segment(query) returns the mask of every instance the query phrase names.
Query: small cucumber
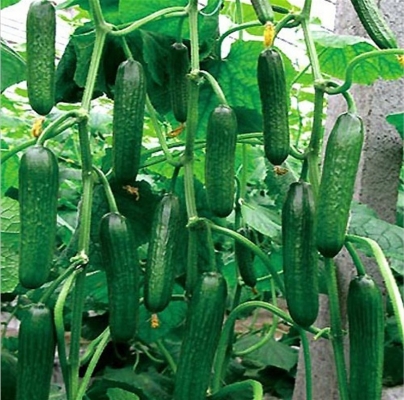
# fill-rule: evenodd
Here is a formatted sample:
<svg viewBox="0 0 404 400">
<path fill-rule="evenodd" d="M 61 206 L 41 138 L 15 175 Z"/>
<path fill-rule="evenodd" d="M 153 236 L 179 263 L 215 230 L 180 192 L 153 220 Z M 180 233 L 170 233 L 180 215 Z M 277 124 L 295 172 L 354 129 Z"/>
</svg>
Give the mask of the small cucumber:
<svg viewBox="0 0 404 400">
<path fill-rule="evenodd" d="M 19 280 L 22 286 L 31 289 L 38 288 L 47 281 L 51 267 L 55 250 L 55 243 L 57 223 L 57 207 L 59 176 L 57 159 L 51 150 L 39 145 L 35 145 L 27 150 L 21 158 L 19 169 L 19 192 L 20 226 L 19 276 Z"/>
<path fill-rule="evenodd" d="M 109 323 L 112 340 L 116 342 L 126 342 L 133 338 L 136 333 L 138 322 L 139 296 L 139 263 L 137 249 L 134 235 L 127 219 L 119 213 L 111 212 L 101 218 L 100 229 L 100 239 L 102 256 L 107 280 L 109 307 Z"/>
<path fill-rule="evenodd" d="M 257 71 L 257 79 L 260 96 L 263 122 L 263 134 L 265 155 L 269 162 L 277 166 L 282 164 L 288 158 L 290 143 L 288 113 L 288 90 L 287 92 L 285 73 L 282 58 L 279 52 L 273 48 L 268 48 L 261 52 L 258 58 Z"/>
<path fill-rule="evenodd" d="M 113 135 L 112 156 L 113 174 L 116 181 L 120 184 L 129 184 L 136 178 L 140 163 L 144 119 L 146 92 L 146 85 L 143 66 L 132 58 L 121 63 L 118 68 L 115 85 L 113 115 Z"/>
<path fill-rule="evenodd" d="M 170 301 L 174 284 L 175 268 L 173 257 L 178 237 L 178 233 L 180 217 L 179 201 L 177 196 L 171 193 L 165 195 L 157 206 L 154 214 L 150 240 L 149 244 L 145 278 L 144 295 L 144 300 L 146 308 L 152 313 L 156 313 L 164 310 Z"/>
<path fill-rule="evenodd" d="M 55 47 L 56 21 L 55 8 L 51 2 L 46 0 L 37 0 L 30 3 L 27 16 L 26 25 L 26 50 L 27 72 L 27 85 L 29 102 L 33 110 L 42 115 L 47 115 L 51 110 L 55 103 Z"/>
<path fill-rule="evenodd" d="M 236 240 L 234 249 L 235 253 L 235 257 L 241 278 L 242 278 L 245 284 L 253 288 L 255 287 L 257 281 L 257 277 L 256 273 L 254 269 L 254 262 L 255 254 L 248 248 Z M 247 238 L 252 240 L 252 233 L 251 229 L 246 227 L 238 229 L 238 233 Z"/>
<path fill-rule="evenodd" d="M 318 255 L 315 243 L 314 220 L 315 215 L 314 198 L 310 183 L 299 181 L 290 185 L 282 210 L 283 267 L 287 305 L 292 318 L 299 326 L 308 327 L 314 323 L 317 317 L 319 309 L 318 264 Z"/>
<path fill-rule="evenodd" d="M 17 400 L 48 400 L 49 396 L 51 379 L 54 366 L 55 345 L 56 345 L 53 317 L 51 310 L 42 304 L 36 304 L 29 308 L 24 315 L 21 321 L 18 338 L 18 360 L 17 391 Z"/>
<path fill-rule="evenodd" d="M 360 159 L 364 136 L 362 119 L 358 115 L 350 113 L 344 113 L 339 116 L 328 138 L 318 196 L 316 216 L 316 238 L 317 248 L 324 257 L 333 257 L 338 254 L 343 246 L 348 223 L 351 202 L 353 197 L 355 181 Z"/>
<path fill-rule="evenodd" d="M 178 367 L 175 378 L 174 400 L 205 400 L 208 387 L 211 376 L 211 371 L 214 358 L 219 339 L 224 316 L 227 293 L 226 281 L 220 273 L 211 272 L 207 272 L 201 275 L 195 287 L 191 298 L 187 315 L 183 341 L 181 347 Z"/>
<path fill-rule="evenodd" d="M 16 400 L 17 380 L 18 369 L 17 364 L 17 358 L 5 348 L 1 348 L 1 399 L 4 400 Z"/>
<path fill-rule="evenodd" d="M 364 28 L 370 37 L 376 44 L 379 48 L 383 49 L 398 48 L 397 39 L 396 37 L 390 28 L 375 0 L 350 0 Z"/>
<path fill-rule="evenodd" d="M 274 18 L 274 12 L 270 3 L 269 0 L 251 0 L 251 2 L 257 17 L 260 22 L 264 25 L 268 22 L 273 22 Z"/>
<path fill-rule="evenodd" d="M 235 189 L 234 176 L 236 143 L 237 135 L 237 121 L 235 113 L 229 106 L 223 105 L 218 105 L 211 113 L 209 117 L 206 138 L 205 173 L 205 183 L 208 202 L 211 210 L 217 217 L 226 217 L 232 212 L 234 204 Z"/>
<path fill-rule="evenodd" d="M 349 378 L 350 400 L 380 400 L 382 391 L 383 360 L 384 354 L 384 312 L 381 291 L 370 276 L 357 276 L 350 282 L 347 300 L 347 308 L 349 328 L 349 336 L 350 348 L 349 355 L 350 361 Z"/>
<path fill-rule="evenodd" d="M 171 106 L 175 119 L 179 122 L 184 123 L 187 117 L 188 95 L 188 88 L 189 84 L 187 74 L 189 73 L 190 67 L 189 51 L 187 45 L 177 42 L 170 47 L 169 60 L 169 90 Z"/>
</svg>

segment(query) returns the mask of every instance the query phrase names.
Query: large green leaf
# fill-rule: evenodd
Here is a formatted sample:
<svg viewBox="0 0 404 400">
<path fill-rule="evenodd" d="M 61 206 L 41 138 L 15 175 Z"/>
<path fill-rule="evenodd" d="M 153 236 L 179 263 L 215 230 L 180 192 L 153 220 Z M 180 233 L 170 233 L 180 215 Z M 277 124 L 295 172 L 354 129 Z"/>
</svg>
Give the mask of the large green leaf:
<svg viewBox="0 0 404 400">
<path fill-rule="evenodd" d="M 25 80 L 26 69 L 26 65 L 24 59 L 20 55 L 7 45 L 5 41 L 1 39 L 0 43 L 1 59 L 1 92 L 2 92 L 9 87 L 24 80 Z"/>
<path fill-rule="evenodd" d="M 395 114 L 391 114 L 386 117 L 387 122 L 391 124 L 396 128 L 402 139 L 404 139 L 404 113 L 397 113 Z"/>
<path fill-rule="evenodd" d="M 7 293 L 12 292 L 18 284 L 18 260 L 19 238 L 19 209 L 18 202 L 7 197 L 2 198 L 1 225 L 1 254 L 0 258 L 1 262 L 1 293 Z"/>
<path fill-rule="evenodd" d="M 330 76 L 341 79 L 345 79 L 345 71 L 350 61 L 355 57 L 367 52 L 377 50 L 372 44 L 364 38 L 356 36 L 342 35 L 337 35 L 324 31 L 314 31 L 312 32 L 316 45 L 317 49 L 320 54 L 319 58 L 322 71 Z M 395 55 L 383 55 L 382 53 L 377 57 L 369 58 L 358 64 L 354 70 L 353 77 L 353 82 L 358 84 L 369 85 L 379 79 L 392 80 L 402 77 L 404 72 Z"/>
<path fill-rule="evenodd" d="M 1 3 L 1 9 L 3 9 L 7 7 L 11 6 L 21 1 L 22 0 L 2 0 Z"/>
</svg>

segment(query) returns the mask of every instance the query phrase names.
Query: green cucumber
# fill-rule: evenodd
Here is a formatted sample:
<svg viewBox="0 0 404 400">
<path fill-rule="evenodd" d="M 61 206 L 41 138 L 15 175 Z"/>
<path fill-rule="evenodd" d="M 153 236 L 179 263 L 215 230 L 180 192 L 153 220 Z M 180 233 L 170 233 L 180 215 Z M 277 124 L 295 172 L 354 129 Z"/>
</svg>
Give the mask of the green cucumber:
<svg viewBox="0 0 404 400">
<path fill-rule="evenodd" d="M 109 322 L 111 337 L 114 342 L 127 342 L 135 336 L 138 323 L 139 297 L 139 271 L 140 269 L 136 244 L 134 234 L 128 220 L 123 216 L 116 212 L 110 212 L 101 218 L 100 229 L 100 236 L 101 250 L 107 282 L 109 306 Z"/>
<path fill-rule="evenodd" d="M 38 288 L 47 281 L 52 264 L 55 248 L 58 191 L 59 177 L 57 159 L 51 150 L 39 145 L 35 145 L 27 150 L 23 155 L 20 161 L 19 172 L 19 198 L 20 222 L 19 280 L 21 285 L 30 289 Z"/>
<path fill-rule="evenodd" d="M 143 67 L 140 63 L 132 59 L 130 59 L 121 63 L 118 68 L 115 84 L 113 115 L 113 134 L 112 157 L 112 167 L 115 180 L 120 184 L 128 184 L 133 182 L 137 175 L 140 163 L 144 119 L 146 92 L 146 84 Z"/>
<path fill-rule="evenodd" d="M 255 254 L 248 248 L 239 242 L 235 240 L 235 248 L 234 246 L 235 257 L 241 278 L 242 278 L 245 284 L 253 288 L 255 287 L 257 280 L 257 275 L 254 269 L 254 262 Z M 238 233 L 252 241 L 252 233 L 251 229 L 246 227 L 238 229 Z"/>
<path fill-rule="evenodd" d="M 384 354 L 384 313 L 382 297 L 380 290 L 371 277 L 365 275 L 356 277 L 350 282 L 347 300 L 347 308 L 349 328 L 349 338 L 350 346 L 349 357 L 350 361 L 349 380 L 350 400 L 380 400 L 382 391 L 383 360 Z"/>
<path fill-rule="evenodd" d="M 53 317 L 51 310 L 42 304 L 37 304 L 30 307 L 25 313 L 21 321 L 18 338 L 18 360 L 17 391 L 17 400 L 48 400 L 50 390 L 50 386 L 54 365 L 55 344 L 56 345 Z"/>
<path fill-rule="evenodd" d="M 317 248 L 324 257 L 333 257 L 338 254 L 343 246 L 348 223 L 356 176 L 359 164 L 364 137 L 363 124 L 362 120 L 358 115 L 351 113 L 344 113 L 339 116 L 328 138 L 318 196 L 316 216 L 316 238 Z"/>
<path fill-rule="evenodd" d="M 318 264 L 318 255 L 315 240 L 314 223 L 315 213 L 314 198 L 311 185 L 307 182 L 299 181 L 290 185 L 282 210 L 283 267 L 287 305 L 292 318 L 299 326 L 308 327 L 314 323 L 318 315 L 319 307 Z"/>
<path fill-rule="evenodd" d="M 185 122 L 187 117 L 188 97 L 188 88 L 189 84 L 187 74 L 189 73 L 190 67 L 189 51 L 187 45 L 177 42 L 170 47 L 169 60 L 169 92 L 171 105 L 174 116 L 177 121 L 181 123 Z"/>
<path fill-rule="evenodd" d="M 1 348 L 1 399 L 4 400 L 16 400 L 17 380 L 18 369 L 17 364 L 17 358 L 5 348 Z"/>
<path fill-rule="evenodd" d="M 397 38 L 392 31 L 384 17 L 375 0 L 350 0 L 365 30 L 378 47 L 382 49 L 398 48 Z"/>
<path fill-rule="evenodd" d="M 178 238 L 180 215 L 179 201 L 177 196 L 171 193 L 165 195 L 157 206 L 154 214 L 148 252 L 146 268 L 144 292 L 144 302 L 146 307 L 150 312 L 155 313 L 159 312 L 165 309 L 171 299 L 175 275 L 175 268 L 173 256 Z"/>
<path fill-rule="evenodd" d="M 277 166 L 282 164 L 288 158 L 290 143 L 288 113 L 288 93 L 286 83 L 285 72 L 282 58 L 279 52 L 273 48 L 269 48 L 262 51 L 258 57 L 257 70 L 257 79 L 260 96 L 263 122 L 263 135 L 265 155 L 269 162 Z"/>
<path fill-rule="evenodd" d="M 209 117 L 206 138 L 205 173 L 205 183 L 208 202 L 211 210 L 217 217 L 226 217 L 232 212 L 234 204 L 235 188 L 234 176 L 236 143 L 237 135 L 237 120 L 234 111 L 228 105 L 218 105 L 211 113 Z"/>
<path fill-rule="evenodd" d="M 51 110 L 55 103 L 55 49 L 56 21 L 55 8 L 51 2 L 46 0 L 38 0 L 32 2 L 29 7 L 26 23 L 26 50 L 27 72 L 27 86 L 29 103 L 34 111 L 41 115 L 47 115 Z"/>
<path fill-rule="evenodd" d="M 264 25 L 269 22 L 273 22 L 274 18 L 274 12 L 270 3 L 269 0 L 251 0 L 252 5 L 254 9 L 256 15 L 259 21 Z"/>
<path fill-rule="evenodd" d="M 226 281 L 220 273 L 208 272 L 201 275 L 192 293 L 187 315 L 183 341 L 181 347 L 177 371 L 175 377 L 174 400 L 205 400 L 211 376 L 211 371 L 215 353 L 218 344 L 224 317 L 227 293 Z"/>
</svg>

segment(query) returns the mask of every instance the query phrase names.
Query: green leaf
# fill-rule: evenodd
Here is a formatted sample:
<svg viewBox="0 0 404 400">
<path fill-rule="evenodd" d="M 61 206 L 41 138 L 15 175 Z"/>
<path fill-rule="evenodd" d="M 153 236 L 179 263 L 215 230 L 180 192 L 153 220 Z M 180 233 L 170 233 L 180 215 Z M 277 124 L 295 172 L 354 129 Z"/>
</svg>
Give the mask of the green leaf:
<svg viewBox="0 0 404 400">
<path fill-rule="evenodd" d="M 0 40 L 1 64 L 1 86 L 0 88 L 2 92 L 9 87 L 24 80 L 25 80 L 26 68 L 26 64 L 24 59 L 16 52 L 8 46 L 4 40 Z"/>
<path fill-rule="evenodd" d="M 255 380 L 251 379 L 247 379 L 226 386 L 211 396 L 207 397 L 208 400 L 252 400 L 261 399 L 263 395 L 263 391 L 262 384 Z"/>
<path fill-rule="evenodd" d="M 17 155 L 10 158 L 2 165 L 1 170 L 1 195 L 3 196 L 8 189 L 13 186 L 18 188 L 18 179 L 19 159 Z M 3 152 L 6 153 L 6 151 Z"/>
<path fill-rule="evenodd" d="M 357 56 L 377 49 L 365 39 L 357 36 L 341 35 L 337 35 L 324 31 L 312 31 L 313 37 L 316 43 L 317 51 L 321 54 L 319 58 L 322 71 L 336 78 L 345 79 L 345 71 L 350 61 Z M 390 80 L 398 79 L 403 76 L 403 70 L 395 55 L 383 55 L 381 52 L 378 57 L 373 57 L 365 60 L 356 66 L 353 73 L 353 82 L 365 85 L 370 85 L 379 79 Z"/>
<path fill-rule="evenodd" d="M 18 284 L 18 262 L 19 240 L 19 209 L 18 202 L 7 197 L 2 199 L 1 224 L 1 253 L 0 257 L 1 273 L 1 293 L 8 293 L 13 291 Z"/>
<path fill-rule="evenodd" d="M 353 201 L 352 206 L 352 212 L 348 230 L 350 234 L 366 237 L 375 240 L 380 246 L 386 256 L 394 259 L 398 262 L 394 264 L 396 269 L 403 271 L 404 265 L 404 256 L 402 250 L 404 246 L 404 228 L 398 226 L 387 222 L 378 218 L 375 212 L 370 207 Z M 360 248 L 370 255 L 368 249 L 360 247 Z"/>
<path fill-rule="evenodd" d="M 139 397 L 135 394 L 119 388 L 109 388 L 107 391 L 107 395 L 110 400 L 139 400 Z"/>
<path fill-rule="evenodd" d="M 298 354 L 297 350 L 281 342 L 271 339 L 256 350 L 242 357 L 244 363 L 248 363 L 249 365 L 253 365 L 258 368 L 262 368 L 268 366 L 276 367 L 284 370 L 289 371 L 297 364 Z M 249 336 L 246 336 L 242 338 L 235 343 L 235 351 L 241 351 L 246 349 L 257 343 L 262 339 L 256 335 Z"/>
<path fill-rule="evenodd" d="M 2 0 L 1 3 L 1 9 L 3 9 L 7 7 L 11 6 L 21 1 L 22 0 Z"/>
<path fill-rule="evenodd" d="M 387 122 L 395 126 L 395 127 L 400 135 L 401 138 L 404 139 L 404 113 L 398 113 L 394 114 L 391 114 L 386 117 Z"/>
</svg>

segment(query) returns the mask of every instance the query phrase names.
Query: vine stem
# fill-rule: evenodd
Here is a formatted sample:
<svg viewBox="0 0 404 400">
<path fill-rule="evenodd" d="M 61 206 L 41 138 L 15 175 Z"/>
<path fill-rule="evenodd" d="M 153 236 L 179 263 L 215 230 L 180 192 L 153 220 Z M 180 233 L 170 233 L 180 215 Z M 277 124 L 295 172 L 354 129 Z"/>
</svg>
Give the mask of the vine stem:
<svg viewBox="0 0 404 400">
<path fill-rule="evenodd" d="M 331 341 L 333 349 L 340 397 L 341 400 L 349 400 L 346 368 L 344 356 L 343 335 L 338 292 L 338 288 L 336 274 L 336 268 L 331 258 L 325 258 L 325 277 L 328 294 L 330 314 L 331 336 Z"/>
<path fill-rule="evenodd" d="M 269 303 L 262 301 L 247 301 L 234 308 L 227 318 L 224 324 L 219 341 L 214 363 L 214 374 L 212 384 L 212 392 L 214 393 L 218 392 L 221 386 L 221 383 L 225 368 L 226 355 L 229 350 L 229 338 L 231 337 L 233 330 L 232 328 L 239 314 L 244 313 L 251 309 L 258 308 L 262 308 L 267 310 L 278 316 L 290 325 L 294 325 L 294 323 L 290 317 L 284 311 Z M 315 327 L 310 327 L 306 330 L 316 335 L 320 334 L 322 331 Z M 322 333 L 326 335 L 326 332 Z"/>
<path fill-rule="evenodd" d="M 220 86 L 216 80 L 209 72 L 202 70 L 201 69 L 200 74 L 203 75 L 207 79 L 215 93 L 218 98 L 219 102 L 224 105 L 228 105 L 228 103 L 226 99 L 223 91 Z"/>
<path fill-rule="evenodd" d="M 346 69 L 345 74 L 345 78 L 344 83 L 339 86 L 332 88 L 327 88 L 326 93 L 331 95 L 334 94 L 339 94 L 345 92 L 351 88 L 353 81 L 353 72 L 357 65 L 366 60 L 371 58 L 383 56 L 388 55 L 404 55 L 404 49 L 381 49 L 364 53 L 353 58 L 349 63 Z"/>
<path fill-rule="evenodd" d="M 357 271 L 358 276 L 362 276 L 366 275 L 366 270 L 360 258 L 353 245 L 349 241 L 345 241 L 345 246 L 349 253 Z"/>
<path fill-rule="evenodd" d="M 115 213 L 119 213 L 118 207 L 114 196 L 110 185 L 104 173 L 98 168 L 94 166 L 93 167 L 94 171 L 96 172 L 103 186 L 107 199 L 107 201 L 109 206 L 110 212 Z"/>
<path fill-rule="evenodd" d="M 346 240 L 350 242 L 354 242 L 367 245 L 369 247 L 373 254 L 379 267 L 380 272 L 384 280 L 387 292 L 391 300 L 401 340 L 404 345 L 404 307 L 400 292 L 395 279 L 384 254 L 378 243 L 370 238 L 366 238 L 354 235 L 347 235 Z"/>
<path fill-rule="evenodd" d="M 299 327 L 298 330 L 300 335 L 303 352 L 304 362 L 305 367 L 306 393 L 306 400 L 312 400 L 313 396 L 312 389 L 312 377 L 311 358 L 309 342 L 306 333 L 303 329 Z"/>
<path fill-rule="evenodd" d="M 168 350 L 165 346 L 161 338 L 156 341 L 156 344 L 162 354 L 167 361 L 173 373 L 175 374 L 177 370 L 177 366 L 172 356 Z"/>
</svg>

